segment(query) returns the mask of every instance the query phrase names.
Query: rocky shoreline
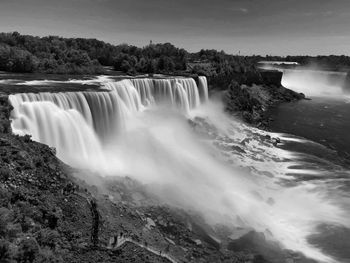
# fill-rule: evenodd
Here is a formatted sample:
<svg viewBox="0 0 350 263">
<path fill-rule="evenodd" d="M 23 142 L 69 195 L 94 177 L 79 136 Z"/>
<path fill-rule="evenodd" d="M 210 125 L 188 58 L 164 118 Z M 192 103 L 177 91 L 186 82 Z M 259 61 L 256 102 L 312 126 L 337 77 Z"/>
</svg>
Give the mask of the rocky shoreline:
<svg viewBox="0 0 350 263">
<path fill-rule="evenodd" d="M 282 86 L 281 82 L 282 72 L 274 71 L 265 71 L 263 75 L 262 74 L 264 80 L 262 84 L 255 84 L 248 86 L 244 84 L 240 84 L 236 81 L 232 81 L 228 88 L 224 93 L 223 99 L 225 103 L 226 110 L 230 113 L 238 117 L 244 121 L 261 129 L 268 130 L 269 122 L 272 121 L 267 114 L 268 109 L 278 106 L 280 104 L 299 100 L 306 99 L 304 94 L 295 92 Z"/>
</svg>

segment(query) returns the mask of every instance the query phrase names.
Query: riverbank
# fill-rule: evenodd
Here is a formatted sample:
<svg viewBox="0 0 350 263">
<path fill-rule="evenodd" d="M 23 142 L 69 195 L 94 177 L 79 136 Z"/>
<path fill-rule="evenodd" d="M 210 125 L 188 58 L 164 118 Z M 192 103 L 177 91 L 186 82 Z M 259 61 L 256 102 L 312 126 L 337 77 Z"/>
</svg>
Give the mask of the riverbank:
<svg viewBox="0 0 350 263">
<path fill-rule="evenodd" d="M 253 84 L 252 86 L 240 85 L 236 82 L 232 82 L 224 95 L 224 99 L 227 111 L 248 123 L 253 125 L 261 129 L 268 129 L 269 123 L 271 120 L 267 114 L 266 114 L 268 110 L 281 104 L 305 99 L 305 95 L 301 93 L 297 93 L 284 87 L 280 84 L 269 84 L 257 85 Z"/>
</svg>

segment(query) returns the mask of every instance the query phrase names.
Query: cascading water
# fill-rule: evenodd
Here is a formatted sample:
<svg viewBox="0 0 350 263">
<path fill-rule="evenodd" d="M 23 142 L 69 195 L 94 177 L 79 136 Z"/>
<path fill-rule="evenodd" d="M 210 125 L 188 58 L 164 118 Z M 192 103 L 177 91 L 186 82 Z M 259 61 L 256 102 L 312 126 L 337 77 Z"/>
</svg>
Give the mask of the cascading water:
<svg viewBox="0 0 350 263">
<path fill-rule="evenodd" d="M 9 99 L 14 108 L 11 116 L 13 132 L 21 135 L 31 134 L 34 140 L 45 143 L 56 148 L 59 157 L 72 166 L 91 169 L 99 172 L 103 175 L 118 176 L 128 175 L 148 185 L 166 203 L 188 209 L 193 209 L 203 214 L 210 223 L 223 223 L 233 226 L 253 227 L 258 231 L 264 232 L 271 238 L 280 242 L 284 247 L 303 252 L 306 256 L 331 263 L 332 259 L 307 242 L 307 237 L 314 232 L 318 224 L 322 222 L 333 224 L 348 224 L 343 210 L 326 199 L 325 193 L 313 185 L 302 184 L 292 187 L 281 186 L 280 180 L 293 180 L 289 174 L 298 172 L 288 167 L 300 163 L 300 156 L 275 147 L 261 139 L 267 134 L 244 125 L 226 116 L 216 102 L 208 101 L 208 92 L 206 79 L 200 76 L 198 87 L 192 78 L 156 79 L 132 79 L 103 83 L 103 88 L 111 91 L 107 92 L 48 93 L 11 95 Z M 186 117 L 191 117 L 193 126 L 189 125 Z M 303 170 L 302 173 L 311 173 L 316 171 Z"/>
<path fill-rule="evenodd" d="M 199 90 L 194 79 L 190 78 L 164 79 L 149 79 L 146 78 L 142 79 L 130 79 L 114 82 L 106 83 L 105 88 L 113 91 L 117 91 L 123 99 L 129 100 L 127 98 L 130 94 L 131 89 L 133 92 L 132 96 L 140 100 L 145 105 L 149 105 L 155 102 L 169 103 L 180 108 L 188 113 L 190 109 L 197 108 L 200 104 L 200 99 Z M 207 85 L 205 83 L 200 85 L 201 89 L 207 90 Z M 204 94 L 203 101 L 207 101 L 207 92 Z"/>
<path fill-rule="evenodd" d="M 95 160 L 101 161 L 101 144 L 112 138 L 122 131 L 127 122 L 127 118 L 149 106 L 164 102 L 181 109 L 186 114 L 192 109 L 200 105 L 200 99 L 197 86 L 193 78 L 182 78 L 178 79 L 129 79 L 118 81 L 103 82 L 104 88 L 112 92 L 79 92 L 24 94 L 11 95 L 9 99 L 14 108 L 12 115 L 13 122 L 12 127 L 15 134 L 31 134 L 33 139 L 47 144 L 57 149 L 58 156 L 63 160 L 73 165 L 81 167 L 88 161 L 95 166 Z M 94 156 L 89 156 L 86 152 L 95 153 Z M 90 147 L 83 145 L 85 140 Z M 207 87 L 202 85 L 202 89 L 207 90 Z M 73 152 L 76 157 L 72 158 Z M 85 137 L 89 135 L 90 139 Z"/>
<path fill-rule="evenodd" d="M 202 101 L 204 101 L 204 102 L 208 100 L 208 87 L 207 78 L 203 76 L 199 76 L 198 79 L 199 83 L 198 88 L 199 86 L 199 91 Z"/>
<path fill-rule="evenodd" d="M 303 93 L 308 96 L 340 96 L 344 94 L 346 90 L 346 83 L 347 73 L 339 72 L 332 72 L 313 70 L 283 70 L 282 85 L 297 92 Z"/>
</svg>

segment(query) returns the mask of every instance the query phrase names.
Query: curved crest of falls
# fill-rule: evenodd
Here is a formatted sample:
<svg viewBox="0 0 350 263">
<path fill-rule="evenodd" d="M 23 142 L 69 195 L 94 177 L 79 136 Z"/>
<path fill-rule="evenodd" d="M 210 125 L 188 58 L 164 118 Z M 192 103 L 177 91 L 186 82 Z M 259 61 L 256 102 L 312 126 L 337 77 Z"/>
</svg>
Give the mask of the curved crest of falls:
<svg viewBox="0 0 350 263">
<path fill-rule="evenodd" d="M 104 91 L 92 92 L 40 93 L 19 94 L 11 95 L 9 99 L 14 108 L 11 115 L 13 132 L 20 135 L 30 134 L 34 140 L 44 143 L 56 148 L 58 157 L 74 167 L 91 169 L 104 175 L 113 176 L 129 175 L 142 182 L 154 186 L 154 191 L 164 202 L 187 209 L 194 209 L 204 214 L 209 223 L 224 223 L 231 226 L 250 227 L 265 233 L 267 237 L 279 241 L 284 247 L 302 252 L 307 256 L 321 261 L 330 262 L 334 260 L 307 242 L 308 235 L 314 234 L 319 223 L 349 225 L 342 208 L 334 204 L 325 191 L 316 184 L 306 183 L 287 184 L 295 178 L 290 174 L 319 174 L 316 169 L 291 169 L 303 161 L 300 155 L 273 146 L 266 138 L 271 135 L 243 124 L 225 115 L 219 104 L 208 100 L 207 79 L 199 76 L 198 85 L 193 78 L 176 78 L 158 79 L 142 78 L 126 79 L 119 81 L 105 81 L 101 84 Z"/>
</svg>

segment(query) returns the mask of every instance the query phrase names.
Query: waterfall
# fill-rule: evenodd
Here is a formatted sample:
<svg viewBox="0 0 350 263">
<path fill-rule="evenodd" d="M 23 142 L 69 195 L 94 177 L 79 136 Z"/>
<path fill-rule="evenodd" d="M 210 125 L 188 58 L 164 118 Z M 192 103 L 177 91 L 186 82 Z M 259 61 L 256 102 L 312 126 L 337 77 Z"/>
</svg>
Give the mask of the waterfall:
<svg viewBox="0 0 350 263">
<path fill-rule="evenodd" d="M 26 129 L 36 129 L 28 124 L 30 121 L 35 127 L 36 123 L 33 119 L 35 119 L 36 115 L 30 114 L 27 109 L 31 104 L 36 105 L 42 103 L 55 105 L 55 108 L 51 107 L 53 117 L 56 113 L 56 109 L 67 112 L 75 112 L 81 115 L 87 125 L 97 133 L 101 138 L 105 138 L 112 132 L 117 130 L 123 123 L 127 115 L 141 107 L 136 98 L 133 100 L 123 100 L 117 92 L 83 92 L 51 93 L 46 92 L 35 94 L 34 93 L 10 95 L 9 99 L 14 108 L 12 115 L 13 122 L 12 125 L 15 131 L 22 130 L 22 124 L 25 125 Z M 121 95 L 125 95 L 122 91 Z"/>
<path fill-rule="evenodd" d="M 204 102 L 208 100 L 208 87 L 207 78 L 203 76 L 199 76 L 198 78 L 199 82 L 199 90 L 202 101 L 204 101 Z"/>
<path fill-rule="evenodd" d="M 317 96 L 315 97 L 324 96 L 330 97 L 335 96 L 343 96 L 346 92 L 346 84 L 347 73 L 341 72 L 319 71 L 321 70 L 304 69 L 306 70 L 283 70 L 282 85 L 297 92 L 303 93 L 307 96 Z"/>
<path fill-rule="evenodd" d="M 149 106 L 165 103 L 181 110 L 186 113 L 200 105 L 199 89 L 192 78 L 154 79 L 143 78 L 145 79 L 127 79 L 119 81 L 103 81 L 103 88 L 111 91 L 91 92 L 65 92 L 51 93 L 47 92 L 39 93 L 22 93 L 8 96 L 14 109 L 11 114 L 13 132 L 20 135 L 27 134 L 32 135 L 34 140 L 44 143 L 56 148 L 58 156 L 71 165 L 80 166 L 88 161 L 95 165 L 90 159 L 96 160 L 96 156 L 89 158 L 89 153 L 98 153 L 98 160 L 101 161 L 101 148 L 103 144 L 112 139 L 125 128 L 127 118 Z M 201 86 L 202 91 L 207 86 Z"/>
<path fill-rule="evenodd" d="M 55 104 L 48 101 L 41 102 L 35 101 L 33 102 L 23 102 L 20 107 L 15 110 L 17 112 L 12 116 L 17 119 L 12 124 L 13 132 L 20 135 L 30 134 L 34 140 L 44 143 L 53 147 L 57 150 L 57 155 L 64 161 L 82 169 L 88 162 L 92 169 L 104 164 L 104 160 L 102 156 L 102 149 L 98 138 L 89 125 L 79 112 L 73 109 L 64 110 Z"/>
<path fill-rule="evenodd" d="M 202 80 L 198 88 L 193 78 L 156 79 L 143 78 L 141 79 L 130 79 L 114 82 L 109 82 L 104 85 L 107 90 L 117 91 L 124 99 L 129 100 L 126 98 L 130 97 L 130 90 L 133 90 L 132 97 L 138 97 L 140 102 L 145 106 L 156 103 L 162 103 L 166 102 L 183 110 L 188 113 L 192 109 L 197 108 L 200 104 L 199 88 L 203 94 L 208 94 L 206 81 Z"/>
<path fill-rule="evenodd" d="M 193 78 L 175 78 L 159 79 L 139 78 L 116 81 L 106 81 L 101 84 L 104 91 L 86 92 L 31 93 L 10 95 L 9 100 L 14 108 L 11 115 L 13 133 L 21 135 L 30 134 L 35 140 L 56 148 L 58 157 L 72 166 L 96 171 L 105 176 L 122 176 L 127 175 L 147 185 L 149 189 L 165 203 L 202 213 L 210 224 L 224 223 L 228 226 L 252 228 L 265 233 L 268 238 L 279 241 L 283 247 L 302 252 L 307 256 L 326 262 L 334 262 L 331 258 L 315 247 L 309 244 L 307 238 L 314 233 L 319 223 L 346 225 L 348 221 L 341 208 L 335 205 L 320 188 L 310 183 L 287 187 L 286 182 L 294 180 L 290 173 L 298 173 L 293 167 L 300 165 L 300 156 L 272 145 L 266 138 L 267 133 L 244 125 L 225 115 L 221 106 L 208 100 L 207 80 L 203 77 L 199 77 L 198 86 Z M 193 118 L 191 127 L 187 118 L 194 112 L 198 118 Z M 304 169 L 300 173 L 317 172 Z"/>
</svg>

